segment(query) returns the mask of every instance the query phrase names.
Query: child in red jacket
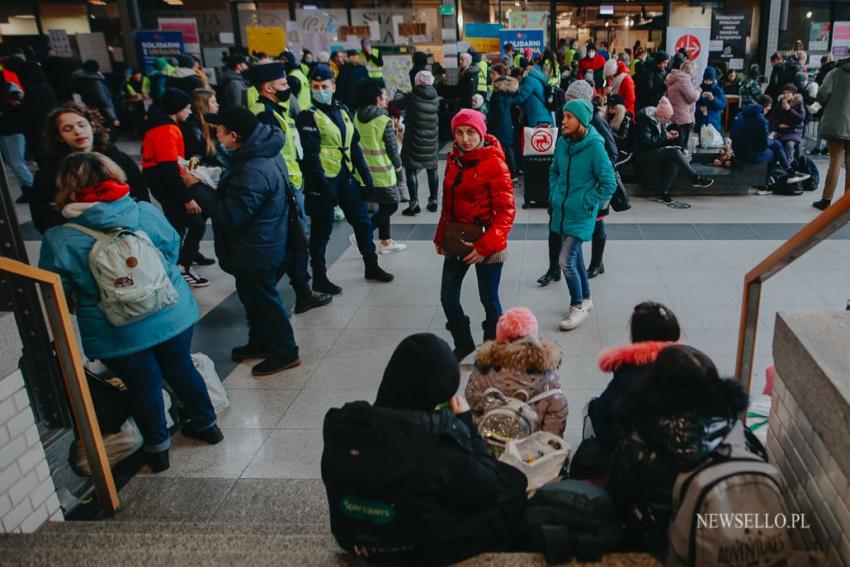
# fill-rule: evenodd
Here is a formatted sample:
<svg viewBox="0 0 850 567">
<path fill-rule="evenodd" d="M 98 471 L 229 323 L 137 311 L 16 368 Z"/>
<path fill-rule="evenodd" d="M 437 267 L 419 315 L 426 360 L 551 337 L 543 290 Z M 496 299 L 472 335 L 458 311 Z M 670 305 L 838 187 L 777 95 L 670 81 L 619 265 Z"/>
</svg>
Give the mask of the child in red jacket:
<svg viewBox="0 0 850 567">
<path fill-rule="evenodd" d="M 191 113 L 191 98 L 181 90 L 167 89 L 163 94 L 158 110 L 153 110 L 145 126 L 145 132 L 142 144 L 142 167 L 145 180 L 152 193 L 161 206 L 166 217 L 181 237 L 183 241 L 178 261 L 186 281 L 191 287 L 203 287 L 209 285 L 208 280 L 190 269 L 198 257 L 200 244 L 205 231 L 206 224 L 200 207 L 191 196 L 182 179 L 178 160 L 184 158 L 184 141 L 178 123 L 186 120 Z"/>
</svg>

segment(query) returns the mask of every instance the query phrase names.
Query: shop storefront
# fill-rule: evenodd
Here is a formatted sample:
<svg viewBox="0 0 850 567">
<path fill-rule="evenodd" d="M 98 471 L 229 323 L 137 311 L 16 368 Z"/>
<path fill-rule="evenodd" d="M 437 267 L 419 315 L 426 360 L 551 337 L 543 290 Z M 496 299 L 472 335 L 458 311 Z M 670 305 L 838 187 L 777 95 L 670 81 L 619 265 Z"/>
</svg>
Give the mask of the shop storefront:
<svg viewBox="0 0 850 567">
<path fill-rule="evenodd" d="M 820 58 L 830 52 L 836 60 L 850 55 L 850 2 L 827 0 L 788 0 L 787 28 L 780 32 L 778 50 L 784 52 L 790 51 L 801 46 L 808 54 L 808 62 L 810 67 L 820 66 Z"/>
</svg>

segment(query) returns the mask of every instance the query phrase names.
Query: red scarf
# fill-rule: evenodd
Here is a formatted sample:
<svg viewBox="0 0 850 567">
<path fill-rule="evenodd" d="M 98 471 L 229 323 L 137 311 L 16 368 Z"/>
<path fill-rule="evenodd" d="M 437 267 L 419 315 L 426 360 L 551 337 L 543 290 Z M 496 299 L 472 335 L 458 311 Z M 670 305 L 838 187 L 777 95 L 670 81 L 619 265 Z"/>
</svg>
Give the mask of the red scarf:
<svg viewBox="0 0 850 567">
<path fill-rule="evenodd" d="M 129 194 L 129 187 L 126 183 L 122 183 L 112 179 L 109 179 L 99 184 L 76 191 L 73 196 L 73 201 L 79 203 L 113 202 Z"/>
</svg>

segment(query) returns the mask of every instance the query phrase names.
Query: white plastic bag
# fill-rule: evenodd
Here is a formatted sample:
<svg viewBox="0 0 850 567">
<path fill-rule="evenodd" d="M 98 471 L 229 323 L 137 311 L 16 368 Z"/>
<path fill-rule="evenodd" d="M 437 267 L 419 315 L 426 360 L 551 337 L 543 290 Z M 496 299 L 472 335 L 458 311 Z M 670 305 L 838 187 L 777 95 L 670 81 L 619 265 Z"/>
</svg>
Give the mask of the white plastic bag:
<svg viewBox="0 0 850 567">
<path fill-rule="evenodd" d="M 706 124 L 701 127 L 700 134 L 700 144 L 702 148 L 706 148 L 713 149 L 722 147 L 724 144 L 723 137 L 713 125 L 709 124 Z"/>
<path fill-rule="evenodd" d="M 206 166 L 200 165 L 192 169 L 189 168 L 190 162 L 182 158 L 179 158 L 178 162 L 181 168 L 188 169 L 192 175 L 205 185 L 213 189 L 217 189 L 222 173 L 222 168 L 215 166 Z"/>
<path fill-rule="evenodd" d="M 195 367 L 202 376 L 206 385 L 210 399 L 216 414 L 220 414 L 224 410 L 230 405 L 230 401 L 226 391 L 220 378 L 215 369 L 213 361 L 206 355 L 202 353 L 196 353 L 191 355 Z"/>
<path fill-rule="evenodd" d="M 140 449 L 144 443 L 141 432 L 131 416 L 123 424 L 119 432 L 107 435 L 103 439 L 104 445 L 110 468 L 112 468 L 125 459 Z M 92 474 L 81 439 L 73 443 L 72 458 L 74 465 L 74 470 L 87 475 Z"/>
<path fill-rule="evenodd" d="M 525 127 L 523 130 L 523 139 L 522 152 L 523 156 L 546 156 L 553 155 L 558 136 L 558 129 L 545 126 L 540 127 Z"/>
<path fill-rule="evenodd" d="M 524 439 L 509 441 L 499 460 L 516 468 L 525 474 L 528 480 L 528 491 L 535 490 L 554 479 L 559 475 L 563 465 L 570 455 L 571 447 L 564 439 L 548 432 L 538 431 Z"/>
</svg>

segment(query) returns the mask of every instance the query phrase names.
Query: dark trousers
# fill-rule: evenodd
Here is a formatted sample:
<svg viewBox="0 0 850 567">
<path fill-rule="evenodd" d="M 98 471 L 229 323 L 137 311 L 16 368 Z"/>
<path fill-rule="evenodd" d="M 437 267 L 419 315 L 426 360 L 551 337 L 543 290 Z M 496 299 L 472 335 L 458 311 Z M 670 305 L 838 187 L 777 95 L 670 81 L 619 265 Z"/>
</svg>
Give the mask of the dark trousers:
<svg viewBox="0 0 850 567">
<path fill-rule="evenodd" d="M 441 288 L 441 303 L 450 329 L 465 325 L 466 317 L 460 300 L 463 280 L 470 266 L 458 258 L 446 257 L 443 266 Z M 475 265 L 480 300 L 485 310 L 485 320 L 482 324 L 485 340 L 494 339 L 497 322 L 502 313 L 502 308 L 499 298 L 499 287 L 503 263 L 486 264 L 480 263 Z"/>
<path fill-rule="evenodd" d="M 286 253 L 285 260 L 285 270 L 291 284 L 297 295 L 309 294 L 310 290 L 309 286 L 310 276 L 308 269 L 309 259 L 309 250 L 294 252 L 290 251 Z"/>
<path fill-rule="evenodd" d="M 169 222 L 177 232 L 181 239 L 181 247 L 178 259 L 178 264 L 188 270 L 191 266 L 199 252 L 201 242 L 206 230 L 206 216 L 202 214 L 188 214 L 182 203 L 163 204 L 163 212 Z"/>
<path fill-rule="evenodd" d="M 391 239 L 390 218 L 398 209 L 398 204 L 394 203 L 380 203 L 378 206 L 378 211 L 372 215 L 371 219 L 373 230 L 378 230 L 380 240 L 387 240 Z"/>
<path fill-rule="evenodd" d="M 604 245 L 607 239 L 607 233 L 604 221 L 604 218 L 597 218 L 592 236 L 592 244 L 591 248 L 592 252 L 590 266 L 595 266 L 601 264 L 603 259 L 602 257 L 604 249 Z"/>
<path fill-rule="evenodd" d="M 162 391 L 164 380 L 169 384 L 183 405 L 193 429 L 202 430 L 213 426 L 216 421 L 216 414 L 211 404 L 204 380 L 195 367 L 190 355 L 193 326 L 180 334 L 149 349 L 121 357 L 101 361 L 119 377 L 127 387 L 131 413 L 141 431 L 147 453 L 157 453 L 170 448 L 171 440 L 166 422 Z"/>
<path fill-rule="evenodd" d="M 269 352 L 285 360 L 297 358 L 299 350 L 295 342 L 295 337 L 279 292 L 276 286 L 283 273 L 283 268 L 276 271 L 234 273 L 237 294 L 245 309 L 249 327 L 249 344 L 259 350 Z"/>
<path fill-rule="evenodd" d="M 686 171 L 690 178 L 694 178 L 697 174 L 688 161 L 681 149 L 677 147 L 665 147 L 660 150 L 657 163 L 659 171 L 658 186 L 658 195 L 664 195 L 669 193 L 670 188 L 680 169 Z"/>
<path fill-rule="evenodd" d="M 513 177 L 517 174 L 518 170 L 515 154 L 511 143 L 508 144 L 503 144 L 502 147 L 505 155 L 505 159 L 508 166 Z"/>
<path fill-rule="evenodd" d="M 559 234 L 550 230 L 548 240 L 548 246 L 549 268 L 551 270 L 560 270 L 559 258 L 563 242 L 563 237 Z M 551 218 L 551 210 L 550 212 L 550 220 Z"/>
<path fill-rule="evenodd" d="M 407 184 L 411 201 L 418 201 L 418 169 L 406 168 L 406 172 Z M 429 191 L 429 198 L 433 199 L 437 198 L 439 183 L 437 169 L 426 169 Z"/>
<path fill-rule="evenodd" d="M 346 220 L 353 228 L 359 250 L 365 261 L 376 257 L 376 249 L 372 237 L 373 227 L 359 185 L 348 172 L 342 172 L 346 179 L 338 179 L 334 180 L 341 209 L 345 215 Z M 326 250 L 333 228 L 334 206 L 319 196 L 308 195 L 306 201 L 306 212 L 311 220 L 309 243 L 310 259 L 314 277 L 318 274 L 323 274 L 327 273 L 326 256 Z"/>
<path fill-rule="evenodd" d="M 675 125 L 673 129 L 679 132 L 679 136 L 675 141 L 677 146 L 685 150 L 688 148 L 688 140 L 694 125 L 693 123 L 689 124 Z"/>
</svg>

